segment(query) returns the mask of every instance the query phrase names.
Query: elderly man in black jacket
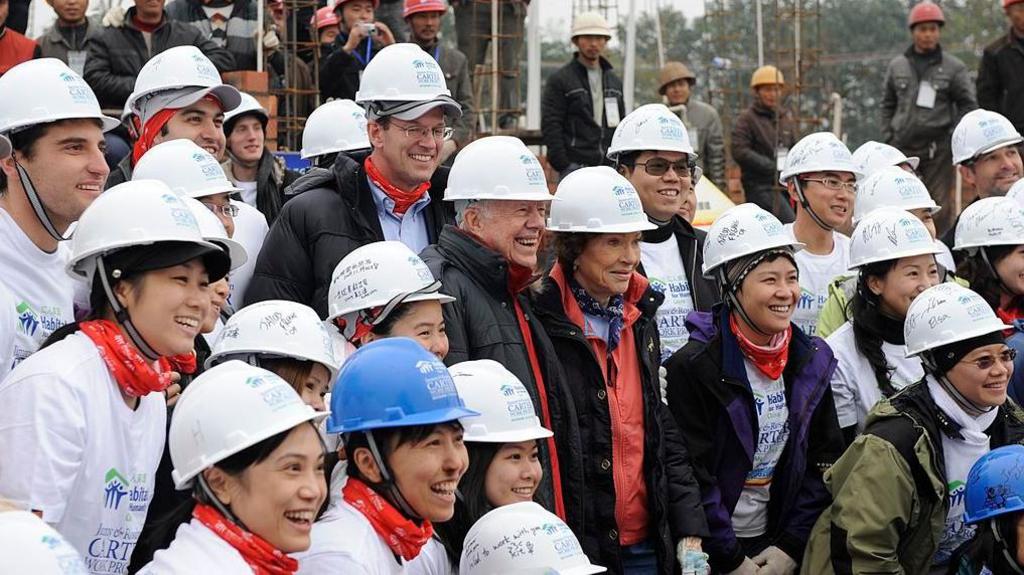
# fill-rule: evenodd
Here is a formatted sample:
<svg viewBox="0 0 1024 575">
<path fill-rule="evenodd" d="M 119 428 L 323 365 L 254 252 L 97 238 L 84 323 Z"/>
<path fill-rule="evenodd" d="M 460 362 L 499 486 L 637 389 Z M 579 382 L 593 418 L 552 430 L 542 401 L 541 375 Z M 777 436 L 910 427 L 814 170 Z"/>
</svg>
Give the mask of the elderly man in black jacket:
<svg viewBox="0 0 1024 575">
<path fill-rule="evenodd" d="M 461 114 L 459 104 L 451 97 L 438 63 L 414 44 L 397 44 L 386 47 L 364 70 L 358 100 L 367 110 L 367 130 L 372 152 L 348 155 L 340 154 L 330 170 L 313 169 L 285 191 L 292 198 L 282 208 L 267 237 L 245 297 L 247 304 L 270 299 L 287 299 L 311 306 L 324 318 L 327 314 L 327 294 L 334 268 L 349 252 L 368 243 L 384 240 L 402 241 L 416 253 L 437 240 L 442 226 L 455 218 L 452 208 L 440 201 L 447 182 L 447 169 L 438 169 L 443 142 L 452 134 L 445 120 Z M 405 100 L 394 100 L 396 91 Z"/>
</svg>

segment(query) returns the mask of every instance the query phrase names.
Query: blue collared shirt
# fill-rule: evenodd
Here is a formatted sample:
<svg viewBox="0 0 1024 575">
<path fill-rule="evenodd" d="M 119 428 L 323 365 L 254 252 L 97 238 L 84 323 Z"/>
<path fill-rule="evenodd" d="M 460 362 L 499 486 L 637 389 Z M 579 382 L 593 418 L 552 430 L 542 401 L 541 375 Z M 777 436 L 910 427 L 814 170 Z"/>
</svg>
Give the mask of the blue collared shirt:
<svg viewBox="0 0 1024 575">
<path fill-rule="evenodd" d="M 430 244 L 424 211 L 431 201 L 430 195 L 426 193 L 408 208 L 404 215 L 400 217 L 394 213 L 395 202 L 373 183 L 371 179 L 367 178 L 385 240 L 391 240 L 400 241 L 410 248 L 413 252 L 418 254 Z"/>
</svg>

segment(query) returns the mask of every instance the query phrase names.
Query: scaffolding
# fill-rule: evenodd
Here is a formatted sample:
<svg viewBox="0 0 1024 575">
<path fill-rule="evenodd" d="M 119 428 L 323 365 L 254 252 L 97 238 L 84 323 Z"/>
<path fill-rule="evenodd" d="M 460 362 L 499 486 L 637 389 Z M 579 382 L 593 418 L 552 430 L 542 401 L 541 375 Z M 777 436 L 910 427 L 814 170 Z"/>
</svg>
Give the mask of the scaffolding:
<svg viewBox="0 0 1024 575">
<path fill-rule="evenodd" d="M 617 0 L 573 0 L 573 16 L 586 12 L 596 12 L 602 15 L 609 23 L 613 28 L 617 23 L 619 13 Z"/>
<path fill-rule="evenodd" d="M 285 13 L 293 16 L 287 19 L 287 29 L 280 35 L 281 49 L 268 57 L 267 69 L 271 71 L 270 94 L 277 97 L 277 142 L 285 150 L 295 151 L 301 149 L 301 136 L 307 116 L 321 103 L 318 89 L 320 48 L 316 33 L 307 35 L 302 28 L 308 26 L 309 20 L 295 15 L 315 12 L 318 7 L 318 0 L 283 0 Z M 273 58 L 282 58 L 275 62 Z"/>
<path fill-rule="evenodd" d="M 456 13 L 456 25 L 460 48 L 467 56 L 471 66 L 471 82 L 475 116 L 475 133 L 483 135 L 517 132 L 522 114 L 521 64 L 525 35 L 524 23 L 525 9 L 522 4 L 511 0 L 468 0 L 469 15 Z M 468 42 L 462 39 L 461 32 L 468 32 L 470 38 Z M 464 2 L 461 10 L 467 9 Z"/>
</svg>

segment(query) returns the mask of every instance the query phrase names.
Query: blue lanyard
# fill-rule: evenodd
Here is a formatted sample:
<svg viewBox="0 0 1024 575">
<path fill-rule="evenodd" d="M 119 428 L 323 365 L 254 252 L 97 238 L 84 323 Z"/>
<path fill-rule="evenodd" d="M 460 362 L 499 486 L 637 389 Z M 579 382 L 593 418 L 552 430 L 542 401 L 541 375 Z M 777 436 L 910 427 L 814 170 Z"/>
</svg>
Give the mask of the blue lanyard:
<svg viewBox="0 0 1024 575">
<path fill-rule="evenodd" d="M 365 41 L 366 42 L 365 57 L 361 57 L 358 53 L 358 48 L 352 52 L 353 57 L 358 61 L 364 69 L 368 63 L 372 58 L 372 41 L 368 36 Z"/>
</svg>

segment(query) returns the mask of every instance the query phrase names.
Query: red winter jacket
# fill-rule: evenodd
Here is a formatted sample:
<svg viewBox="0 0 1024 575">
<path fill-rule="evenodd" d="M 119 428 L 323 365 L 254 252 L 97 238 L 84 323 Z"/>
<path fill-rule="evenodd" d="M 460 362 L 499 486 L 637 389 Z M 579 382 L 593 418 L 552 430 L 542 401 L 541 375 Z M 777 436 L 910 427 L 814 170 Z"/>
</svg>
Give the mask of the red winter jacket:
<svg viewBox="0 0 1024 575">
<path fill-rule="evenodd" d="M 40 57 L 40 48 L 36 42 L 13 30 L 4 28 L 0 29 L 0 75 L 4 74 L 11 68 L 20 63 L 36 58 Z"/>
</svg>

